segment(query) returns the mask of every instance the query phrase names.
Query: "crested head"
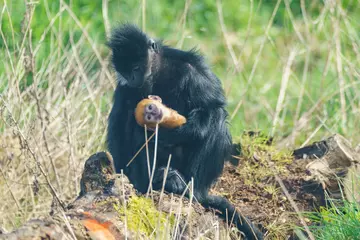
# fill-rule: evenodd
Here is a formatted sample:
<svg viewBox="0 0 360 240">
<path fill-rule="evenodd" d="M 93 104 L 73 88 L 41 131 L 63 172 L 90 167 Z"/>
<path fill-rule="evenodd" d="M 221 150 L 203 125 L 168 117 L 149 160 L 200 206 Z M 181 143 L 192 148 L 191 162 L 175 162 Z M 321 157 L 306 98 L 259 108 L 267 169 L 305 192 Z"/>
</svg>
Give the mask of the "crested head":
<svg viewBox="0 0 360 240">
<path fill-rule="evenodd" d="M 110 38 L 107 45 L 111 48 L 113 55 L 113 62 L 116 70 L 121 72 L 117 63 L 123 60 L 125 65 L 132 62 L 147 58 L 148 49 L 148 45 L 149 39 L 146 34 L 141 31 L 138 27 L 132 24 L 125 24 L 113 29 L 113 30 Z"/>
<path fill-rule="evenodd" d="M 141 31 L 138 27 L 132 24 L 125 24 L 113 29 L 111 36 L 107 45 L 111 48 L 113 52 L 117 53 L 120 56 L 125 56 L 129 53 L 133 54 L 140 53 L 144 53 L 148 49 L 149 39 L 146 34 Z"/>
<path fill-rule="evenodd" d="M 154 64 L 156 61 L 159 51 L 157 42 L 156 42 L 150 38 L 136 26 L 131 24 L 123 24 L 113 30 L 111 36 L 107 45 L 112 49 L 112 62 L 117 73 L 119 83 L 123 85 L 128 85 L 134 87 L 138 87 L 151 80 L 153 71 L 155 69 Z"/>
</svg>

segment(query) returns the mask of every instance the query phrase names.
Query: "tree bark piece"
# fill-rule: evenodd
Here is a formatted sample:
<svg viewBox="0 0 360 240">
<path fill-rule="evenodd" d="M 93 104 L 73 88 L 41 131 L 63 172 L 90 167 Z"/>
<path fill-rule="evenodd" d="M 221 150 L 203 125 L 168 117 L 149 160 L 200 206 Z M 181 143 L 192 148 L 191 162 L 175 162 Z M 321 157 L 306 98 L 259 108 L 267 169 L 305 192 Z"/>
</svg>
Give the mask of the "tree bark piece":
<svg viewBox="0 0 360 240">
<path fill-rule="evenodd" d="M 306 166 L 305 165 L 306 172 L 309 176 L 308 179 L 312 179 L 321 184 L 330 196 L 332 198 L 339 199 L 343 197 L 350 201 L 360 201 L 359 191 L 360 187 L 360 173 L 359 164 L 360 157 L 358 152 L 353 149 L 349 141 L 340 135 L 336 134 L 327 139 L 319 142 L 316 142 L 309 146 L 295 150 L 294 153 L 295 161 L 302 159 L 307 159 Z"/>
</svg>

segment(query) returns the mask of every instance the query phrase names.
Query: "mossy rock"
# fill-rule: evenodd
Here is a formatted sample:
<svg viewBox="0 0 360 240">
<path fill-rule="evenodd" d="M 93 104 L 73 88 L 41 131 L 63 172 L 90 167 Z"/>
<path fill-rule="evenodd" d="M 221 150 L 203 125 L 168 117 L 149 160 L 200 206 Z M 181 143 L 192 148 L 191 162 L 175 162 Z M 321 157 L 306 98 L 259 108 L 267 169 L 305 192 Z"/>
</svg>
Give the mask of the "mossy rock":
<svg viewBox="0 0 360 240">
<path fill-rule="evenodd" d="M 119 214 L 121 220 L 127 224 L 128 229 L 135 233 L 146 236 L 146 237 L 151 239 L 156 238 L 165 239 L 169 239 L 171 230 L 174 225 L 175 221 L 175 216 L 171 214 L 167 214 L 163 212 L 158 211 L 152 200 L 148 198 L 136 196 L 133 196 L 127 203 L 127 205 L 125 206 L 114 205 L 115 209 Z"/>
</svg>

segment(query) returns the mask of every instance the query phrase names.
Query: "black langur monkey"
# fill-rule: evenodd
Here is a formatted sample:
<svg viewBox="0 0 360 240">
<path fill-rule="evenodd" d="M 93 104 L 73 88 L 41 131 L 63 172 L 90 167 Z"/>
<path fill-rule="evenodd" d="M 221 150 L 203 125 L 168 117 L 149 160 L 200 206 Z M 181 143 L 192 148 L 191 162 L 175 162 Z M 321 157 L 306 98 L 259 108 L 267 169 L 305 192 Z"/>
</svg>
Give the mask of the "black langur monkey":
<svg viewBox="0 0 360 240">
<path fill-rule="evenodd" d="M 135 26 L 130 24 L 124 24 L 113 30 L 108 45 L 112 51 L 112 62 L 116 72 L 118 84 L 114 96 L 114 103 L 109 118 L 107 142 L 109 150 L 113 157 L 117 173 L 122 169 L 136 189 L 144 194 L 147 190 L 149 183 L 149 174 L 146 151 L 142 151 L 130 165 L 126 167 L 128 162 L 145 142 L 144 133 L 144 128 L 138 125 L 135 119 L 134 111 L 138 103 L 149 95 L 158 95 L 166 105 L 186 117 L 187 123 L 175 129 L 159 128 L 158 136 L 159 140 L 156 167 L 151 187 L 156 190 L 161 189 L 163 182 L 164 172 L 168 162 L 169 154 L 172 154 L 171 164 L 166 178 L 165 191 L 181 195 L 186 189 L 186 184 L 194 179 L 194 197 L 205 207 L 219 210 L 223 218 L 234 216 L 233 220 L 238 229 L 243 232 L 247 239 L 263 239 L 263 234 L 246 218 L 236 211 L 235 207 L 225 198 L 208 194 L 210 187 L 222 172 L 225 159 L 229 158 L 232 151 L 232 139 L 228 128 L 225 96 L 220 81 L 206 64 L 202 56 L 193 50 L 183 51 L 163 45 L 161 41 L 154 41 Z M 149 142 L 150 157 L 153 153 L 154 142 Z"/>
</svg>

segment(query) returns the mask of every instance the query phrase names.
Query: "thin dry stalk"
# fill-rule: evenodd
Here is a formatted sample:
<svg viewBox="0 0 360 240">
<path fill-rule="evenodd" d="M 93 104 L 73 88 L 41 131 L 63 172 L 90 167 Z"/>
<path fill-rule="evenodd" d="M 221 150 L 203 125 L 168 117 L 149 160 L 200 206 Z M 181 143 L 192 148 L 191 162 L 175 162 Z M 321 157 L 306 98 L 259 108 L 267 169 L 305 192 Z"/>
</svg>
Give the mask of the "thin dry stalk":
<svg viewBox="0 0 360 240">
<path fill-rule="evenodd" d="M 172 155 L 170 153 L 168 160 L 166 168 L 164 172 L 163 182 L 162 187 L 160 193 L 159 201 L 159 205 L 161 205 L 162 200 L 165 188 L 166 181 L 167 179 L 168 171 L 170 166 L 171 160 Z"/>
<path fill-rule="evenodd" d="M 174 236 L 175 239 L 177 239 L 177 233 L 179 232 L 179 228 L 181 219 L 180 220 L 183 207 L 183 203 L 182 200 L 184 196 L 185 192 L 184 191 L 183 196 L 182 194 L 179 201 L 179 205 L 176 210 L 177 210 L 176 215 L 176 220 L 174 224 L 173 233 L 175 233 Z M 187 189 L 186 190 L 187 192 Z"/>
<path fill-rule="evenodd" d="M 122 194 L 122 198 L 124 213 L 124 215 L 127 216 L 126 209 L 127 211 L 127 203 L 125 195 L 124 176 L 123 170 L 121 168 L 121 180 Z M 128 234 L 127 227 L 127 219 L 125 216 L 124 220 L 125 235 L 125 239 L 128 239 L 127 232 Z"/>
<path fill-rule="evenodd" d="M 289 16 L 291 22 L 293 26 L 293 28 L 297 36 L 301 42 L 302 44 L 306 45 L 306 43 L 303 36 L 302 35 L 296 23 L 293 15 L 291 10 L 289 0 L 285 0 L 285 4 L 287 12 Z"/>
<path fill-rule="evenodd" d="M 145 33 L 146 29 L 146 0 L 142 0 L 142 29 Z"/>
<path fill-rule="evenodd" d="M 191 4 L 192 0 L 186 0 L 184 9 L 180 22 L 181 27 L 182 31 L 181 30 L 182 34 L 181 37 L 177 45 L 178 48 L 181 48 L 183 46 L 184 40 L 186 36 L 186 28 L 187 16 L 189 8 Z"/>
<path fill-rule="evenodd" d="M 15 70 L 12 58 L 11 53 L 8 46 L 7 41 L 2 30 L 2 21 L 4 13 L 7 9 L 6 2 L 5 3 L 2 10 L 0 17 L 0 33 L 5 47 L 6 53 L 8 56 L 8 60 L 9 60 L 12 72 L 12 73 L 15 77 Z M 11 22 L 11 18 L 8 19 L 10 19 L 9 21 Z M 12 24 L 11 25 L 12 27 Z"/>
<path fill-rule="evenodd" d="M 189 194 L 189 204 L 188 208 L 186 221 L 185 221 L 183 230 L 180 235 L 180 239 L 182 237 L 185 231 L 187 225 L 189 227 L 188 231 L 191 237 L 192 227 L 192 226 L 193 225 L 189 224 L 191 216 L 193 200 L 194 198 L 194 184 L 193 177 L 190 183 Z"/>
<path fill-rule="evenodd" d="M 235 68 L 237 73 L 241 72 L 241 71 L 238 60 L 235 53 L 231 43 L 230 42 L 227 32 L 226 27 L 223 16 L 221 0 L 218 0 L 216 1 L 218 16 L 221 28 L 225 41 L 227 48 L 233 62 L 233 64 Z"/>
<path fill-rule="evenodd" d="M 55 165 L 55 162 L 52 156 L 49 145 L 49 142 L 47 138 L 47 124 L 45 124 L 45 119 L 44 119 L 42 110 L 39 97 L 38 98 L 37 83 L 33 89 L 33 97 L 35 98 L 38 114 L 40 121 L 42 132 L 42 136 L 45 147 L 46 153 L 47 151 L 47 156 L 49 159 L 51 164 L 52 170 L 54 174 L 58 189 L 61 193 L 61 186 L 57 169 Z"/>
<path fill-rule="evenodd" d="M 325 124 L 325 121 L 327 120 L 323 121 L 319 124 L 319 125 L 310 135 L 301 145 L 300 148 L 305 147 L 311 140 L 316 134 Z"/>
<path fill-rule="evenodd" d="M 306 52 L 305 63 L 303 71 L 302 79 L 299 96 L 295 114 L 294 121 L 294 126 L 296 126 L 298 121 L 302 105 L 302 102 L 304 97 L 305 87 L 307 80 L 307 75 L 309 67 L 310 49 L 307 48 Z M 293 145 L 295 141 L 295 133 L 293 133 L 293 137 L 294 136 L 291 141 Z"/>
<path fill-rule="evenodd" d="M 314 113 L 317 110 L 326 103 L 326 102 L 335 97 L 339 94 L 339 90 L 335 90 L 332 94 L 327 95 L 323 95 L 310 109 L 301 116 L 293 133 L 297 133 L 301 131 L 311 119 L 311 117 Z M 353 88 L 357 85 L 360 85 L 360 82 L 354 82 L 352 83 L 344 86 L 344 90 L 348 89 Z M 289 139 L 291 139 L 294 137 L 291 135 L 282 140 L 278 143 L 278 147 L 289 141 Z"/>
<path fill-rule="evenodd" d="M 315 240 L 315 239 L 309 228 L 306 223 L 306 222 L 299 209 L 295 202 L 292 198 L 290 194 L 285 186 L 283 182 L 278 175 L 273 167 L 275 165 L 268 159 L 266 159 L 267 162 L 269 166 L 269 168 L 272 172 L 275 178 L 275 179 L 279 184 L 286 197 L 289 201 L 291 205 L 297 214 L 299 219 L 305 230 L 311 240 Z"/>
<path fill-rule="evenodd" d="M 286 66 L 285 66 L 281 84 L 280 92 L 279 95 L 276 108 L 271 134 L 273 136 L 275 132 L 276 127 L 278 123 L 280 113 L 283 108 L 283 105 L 285 97 L 287 87 L 290 76 L 291 71 L 291 67 L 295 58 L 295 57 L 297 54 L 297 50 L 295 49 L 290 52 L 290 53 Z"/>
<path fill-rule="evenodd" d="M 333 10 L 337 12 L 337 16 L 332 16 L 332 18 L 334 29 L 335 46 L 336 50 L 336 62 L 338 77 L 339 84 L 340 98 L 341 107 L 342 121 L 342 128 L 345 129 L 347 120 L 346 110 L 346 105 L 344 88 L 345 82 L 343 74 L 342 57 L 340 34 L 339 17 L 339 11 Z M 341 8 L 340 3 L 337 7 L 336 5 L 337 8 Z"/>
<path fill-rule="evenodd" d="M 6 10 L 7 15 L 8 19 L 9 27 L 10 25 L 12 40 L 14 46 L 16 42 L 15 39 L 15 31 L 13 25 L 13 23 L 10 12 L 7 6 L 7 0 L 4 0 L 3 3 L 4 3 L 4 7 Z M 15 60 L 16 62 L 16 57 Z M 0 23 L 1 25 L 1 21 Z"/>
<path fill-rule="evenodd" d="M 20 204 L 18 200 L 12 190 L 12 189 L 8 183 L 7 179 L 1 167 L 0 166 L 0 171 L 2 175 L 6 186 L 7 186 L 8 190 L 9 191 L 11 196 L 15 203 L 17 208 L 18 208 L 19 211 L 22 211 Z"/>
<path fill-rule="evenodd" d="M 21 39 L 22 37 L 21 44 L 19 49 L 19 53 L 20 59 L 23 59 L 23 61 L 18 60 L 17 64 L 16 69 L 20 69 L 20 65 L 23 65 L 27 74 L 29 71 L 33 71 L 34 67 L 33 56 L 32 58 L 33 53 L 29 53 L 29 44 L 25 45 L 29 36 L 29 33 L 32 19 L 34 14 L 34 10 L 35 8 L 33 4 L 29 3 L 25 0 L 25 7 L 26 5 L 24 16 L 21 22 Z M 20 90 L 19 81 L 16 81 L 16 88 L 17 92 L 20 102 L 22 101 Z M 15 71 L 15 75 L 14 78 L 20 78 L 19 73 Z"/>
<path fill-rule="evenodd" d="M 106 72 L 105 73 L 109 82 L 113 88 L 114 89 L 116 88 L 115 84 L 112 80 L 112 77 L 108 69 L 108 66 L 105 60 L 102 58 L 100 53 L 96 47 L 96 45 L 90 36 L 88 32 L 83 26 L 80 21 L 77 17 L 76 15 L 71 9 L 64 1 L 63 4 L 66 10 L 74 21 L 75 21 L 76 25 L 80 28 L 83 34 L 87 40 L 89 42 L 92 49 L 98 60 L 98 61 L 102 67 L 102 70 Z"/>
<path fill-rule="evenodd" d="M 62 82 L 63 93 L 65 98 L 64 103 L 65 101 L 64 111 L 64 115 L 66 122 L 66 126 L 67 142 L 69 150 L 68 158 L 69 160 L 69 168 L 72 168 L 73 176 L 73 182 L 74 180 L 76 185 L 75 188 L 75 192 L 78 192 L 78 183 L 76 175 L 76 171 L 74 157 L 73 146 L 73 142 L 71 137 L 72 133 L 71 128 L 71 121 L 69 113 L 68 104 L 69 106 L 68 99 L 68 95 L 66 87 L 65 79 L 62 77 L 60 77 Z M 69 173 L 69 172 L 70 171 L 66 172 Z M 70 186 L 72 185 L 71 183 Z"/>
<path fill-rule="evenodd" d="M 270 19 L 266 28 L 263 39 L 258 52 L 255 59 L 250 75 L 248 79 L 246 87 L 239 101 L 232 114 L 231 113 L 230 121 L 232 121 L 234 117 L 235 117 L 241 106 L 244 100 L 244 98 L 253 80 L 257 66 L 260 60 L 260 57 L 264 47 L 267 40 L 267 37 L 272 26 L 275 17 L 279 7 L 282 0 L 278 0 L 275 6 Z"/>
<path fill-rule="evenodd" d="M 65 10 L 65 7 L 61 7 L 59 11 L 50 21 L 50 22 L 43 32 L 41 36 L 39 41 L 38 41 L 37 45 L 34 50 L 34 56 L 36 56 L 36 55 L 40 49 L 47 35 L 51 30 L 56 21 L 62 14 Z"/>
<path fill-rule="evenodd" d="M 41 173 L 45 179 L 48 186 L 49 186 L 52 196 L 56 199 L 63 210 L 65 211 L 65 206 L 60 199 L 57 193 L 57 192 L 51 183 L 47 173 L 46 172 L 43 168 L 42 165 L 37 157 L 37 156 L 30 146 L 28 141 L 27 139 L 20 128 L 18 123 L 15 119 L 12 113 L 4 100 L 0 94 L 0 98 L 2 101 L 4 106 L 8 112 L 12 122 L 13 122 L 18 132 L 25 147 L 30 153 L 34 160 Z"/>
<path fill-rule="evenodd" d="M 97 115 L 97 119 L 101 119 L 101 114 L 102 116 L 100 109 L 99 104 L 96 102 L 94 90 L 90 85 L 90 81 L 88 77 L 85 72 L 85 69 L 83 63 L 80 59 L 79 53 L 78 52 L 75 46 L 75 44 L 73 40 L 72 33 L 70 39 L 73 55 L 77 64 L 78 69 L 82 78 L 83 78 L 83 83 L 85 83 L 86 88 L 88 92 L 92 103 L 95 108 Z"/>
<path fill-rule="evenodd" d="M 170 154 L 169 156 L 167 165 L 164 172 L 162 188 L 161 187 L 160 194 L 158 204 L 158 206 L 161 206 L 162 205 L 162 201 L 165 189 L 166 180 L 167 180 L 168 171 L 170 167 L 171 159 L 172 155 Z M 160 226 L 161 222 L 160 221 L 160 216 L 158 219 L 157 226 Z M 167 224 L 167 230 L 169 226 L 169 224 Z M 171 214 L 170 212 L 168 216 Z M 152 184 L 150 183 L 149 183 L 150 185 Z"/>
<path fill-rule="evenodd" d="M 78 239 L 75 234 L 73 228 L 70 223 L 67 216 L 66 216 L 64 211 L 60 210 L 61 212 L 62 218 L 61 218 L 64 222 L 66 227 L 69 231 L 72 237 L 72 239 L 76 240 Z"/>
<path fill-rule="evenodd" d="M 151 172 L 150 161 L 149 153 L 148 142 L 147 128 L 147 125 L 145 125 L 144 128 L 145 141 L 146 149 L 147 166 L 148 170 L 148 175 L 150 181 Z"/>
<path fill-rule="evenodd" d="M 149 193 L 152 189 L 152 182 L 155 172 L 157 156 L 158 139 L 158 128 L 159 128 L 158 124 L 156 124 L 155 135 L 155 139 L 154 154 L 152 170 L 149 183 L 148 189 L 146 195 L 147 198 L 149 194 Z"/>
<path fill-rule="evenodd" d="M 21 23 L 21 39 L 22 37 L 20 48 L 20 52 L 19 56 L 22 56 L 26 50 L 27 50 L 25 45 L 27 41 L 28 34 L 30 30 L 32 18 L 33 18 L 35 7 L 33 3 L 30 3 L 25 0 L 26 9 L 25 10 L 24 17 Z M 20 61 L 17 63 L 20 64 Z"/>
<path fill-rule="evenodd" d="M 110 23 L 108 15 L 108 0 L 102 0 L 102 16 L 103 16 L 105 32 L 108 39 L 110 36 Z"/>
<path fill-rule="evenodd" d="M 143 149 L 148 143 L 156 134 L 155 131 L 149 138 L 135 154 L 132 158 L 133 159 L 130 159 L 126 166 L 127 168 L 137 156 Z"/>
<path fill-rule="evenodd" d="M 237 61 L 240 62 L 246 45 L 250 35 L 251 31 L 252 21 L 254 13 L 253 12 L 254 3 L 253 0 L 250 0 L 250 15 L 248 21 L 247 27 L 246 34 L 244 41 L 238 55 Z M 231 77 L 229 81 L 230 82 L 226 84 L 227 86 L 225 89 L 225 93 L 226 97 L 228 97 L 231 91 L 234 77 Z M 233 75 L 235 72 L 236 71 L 233 71 Z M 243 74 L 243 71 L 240 72 Z M 244 78 L 246 78 L 245 76 Z"/>
</svg>

